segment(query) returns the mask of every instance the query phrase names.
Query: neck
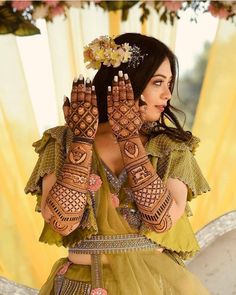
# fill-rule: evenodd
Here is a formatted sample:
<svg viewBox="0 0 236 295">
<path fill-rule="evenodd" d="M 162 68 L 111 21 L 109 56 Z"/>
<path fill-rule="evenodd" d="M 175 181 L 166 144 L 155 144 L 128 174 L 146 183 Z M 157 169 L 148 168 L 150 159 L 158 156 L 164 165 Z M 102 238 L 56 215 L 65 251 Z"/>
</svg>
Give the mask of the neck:
<svg viewBox="0 0 236 295">
<path fill-rule="evenodd" d="M 113 134 L 112 131 L 111 127 L 109 123 L 110 122 L 106 122 L 102 123 L 99 123 L 97 133 L 98 135 L 107 134 Z"/>
</svg>

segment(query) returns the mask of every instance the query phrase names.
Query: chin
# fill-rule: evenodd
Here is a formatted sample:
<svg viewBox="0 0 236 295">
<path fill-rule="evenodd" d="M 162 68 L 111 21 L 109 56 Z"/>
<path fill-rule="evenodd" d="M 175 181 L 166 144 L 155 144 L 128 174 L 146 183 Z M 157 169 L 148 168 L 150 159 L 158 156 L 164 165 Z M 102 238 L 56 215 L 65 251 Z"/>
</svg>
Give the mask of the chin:
<svg viewBox="0 0 236 295">
<path fill-rule="evenodd" d="M 156 117 L 152 116 L 152 117 L 147 116 L 145 119 L 146 122 L 154 122 L 159 120 L 160 118 L 160 116 L 154 116 Z"/>
<path fill-rule="evenodd" d="M 143 121 L 148 122 L 154 122 L 159 120 L 160 118 L 160 114 L 155 115 L 145 114 L 141 114 L 141 116 L 143 120 Z"/>
</svg>

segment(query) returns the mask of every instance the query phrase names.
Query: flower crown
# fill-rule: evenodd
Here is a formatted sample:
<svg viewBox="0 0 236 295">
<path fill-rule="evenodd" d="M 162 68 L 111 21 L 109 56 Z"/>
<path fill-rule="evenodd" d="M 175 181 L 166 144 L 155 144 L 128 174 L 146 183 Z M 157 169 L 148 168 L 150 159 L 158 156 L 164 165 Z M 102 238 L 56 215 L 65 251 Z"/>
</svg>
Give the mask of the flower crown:
<svg viewBox="0 0 236 295">
<path fill-rule="evenodd" d="M 141 54 L 141 50 L 137 45 L 130 46 L 129 43 L 124 43 L 120 45 L 115 43 L 114 39 L 108 36 L 100 36 L 84 47 L 84 62 L 87 63 L 89 62 L 86 67 L 88 68 L 99 69 L 102 64 L 108 67 L 112 66 L 115 67 L 119 67 L 123 63 L 128 63 L 128 67 L 132 67 L 135 68 L 142 62 L 144 58 L 147 54 Z"/>
</svg>

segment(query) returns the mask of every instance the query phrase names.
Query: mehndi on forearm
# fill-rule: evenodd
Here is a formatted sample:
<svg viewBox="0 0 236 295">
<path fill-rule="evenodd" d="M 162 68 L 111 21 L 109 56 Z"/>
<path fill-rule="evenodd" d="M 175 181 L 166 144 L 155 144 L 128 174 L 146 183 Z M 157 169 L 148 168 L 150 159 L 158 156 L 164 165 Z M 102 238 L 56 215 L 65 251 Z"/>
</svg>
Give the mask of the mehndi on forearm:
<svg viewBox="0 0 236 295">
<path fill-rule="evenodd" d="M 158 232 L 163 232 L 168 230 L 172 225 L 171 217 L 169 213 L 173 200 L 171 195 L 162 181 L 154 169 L 147 156 L 145 150 L 139 137 L 134 137 L 125 140 L 119 141 L 121 151 L 124 163 L 128 176 L 130 185 L 133 192 L 135 201 L 145 223 L 151 229 Z"/>
<path fill-rule="evenodd" d="M 91 164 L 92 150 L 92 146 L 90 143 L 72 142 L 66 159 L 59 176 L 56 182 L 50 191 L 47 200 L 47 204 L 53 213 L 53 218 L 49 221 L 53 229 L 63 235 L 67 235 L 75 229 L 80 223 L 87 201 L 87 187 Z"/>
</svg>

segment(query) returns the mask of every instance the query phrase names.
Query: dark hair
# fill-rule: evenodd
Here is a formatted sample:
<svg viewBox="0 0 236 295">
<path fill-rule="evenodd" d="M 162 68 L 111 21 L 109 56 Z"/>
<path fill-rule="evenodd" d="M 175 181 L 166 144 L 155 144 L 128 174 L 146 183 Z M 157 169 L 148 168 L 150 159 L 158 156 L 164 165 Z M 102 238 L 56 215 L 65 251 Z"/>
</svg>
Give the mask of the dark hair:
<svg viewBox="0 0 236 295">
<path fill-rule="evenodd" d="M 135 99 L 139 98 L 151 78 L 162 63 L 166 57 L 169 59 L 170 65 L 173 78 L 171 88 L 171 94 L 173 91 L 178 72 L 178 62 L 176 57 L 172 51 L 163 43 L 155 38 L 136 33 L 125 33 L 115 38 L 115 43 L 118 44 L 129 43 L 130 47 L 135 45 L 139 47 L 144 58 L 140 64 L 134 68 L 126 63 L 122 63 L 119 67 L 115 68 L 111 66 L 109 67 L 102 65 L 94 77 L 93 84 L 95 85 L 97 97 L 99 114 L 99 121 L 100 123 L 108 121 L 107 112 L 107 104 L 106 100 L 107 92 L 107 87 L 112 84 L 113 77 L 121 70 L 129 75 L 132 85 Z M 182 112 L 172 106 L 168 100 L 167 106 L 161 116 L 157 123 L 158 131 L 153 132 L 154 134 L 165 133 L 178 140 L 185 141 L 189 140 L 192 136 L 191 132 L 184 130 L 173 111 Z M 165 119 L 167 119 L 172 123 L 173 127 L 167 126 Z"/>
</svg>

